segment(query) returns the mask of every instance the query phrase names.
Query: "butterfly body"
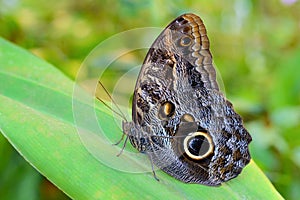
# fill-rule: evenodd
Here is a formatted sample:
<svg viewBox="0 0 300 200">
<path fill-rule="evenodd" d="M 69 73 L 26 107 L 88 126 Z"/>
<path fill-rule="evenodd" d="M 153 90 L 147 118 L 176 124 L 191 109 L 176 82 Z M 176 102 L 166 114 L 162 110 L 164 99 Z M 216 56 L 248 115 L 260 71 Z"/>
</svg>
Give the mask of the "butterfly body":
<svg viewBox="0 0 300 200">
<path fill-rule="evenodd" d="M 251 137 L 243 125 L 241 117 L 234 111 L 231 103 L 225 99 L 218 87 L 215 70 L 212 64 L 212 58 L 209 48 L 209 43 L 202 20 L 194 14 L 184 14 L 169 24 L 152 45 L 146 57 L 137 81 L 133 97 L 132 122 L 123 122 L 123 131 L 129 138 L 132 145 L 139 151 L 147 154 L 156 166 L 177 179 L 187 183 L 198 183 L 206 185 L 218 185 L 235 177 L 241 172 L 244 166 L 248 164 L 251 158 L 248 149 Z"/>
</svg>

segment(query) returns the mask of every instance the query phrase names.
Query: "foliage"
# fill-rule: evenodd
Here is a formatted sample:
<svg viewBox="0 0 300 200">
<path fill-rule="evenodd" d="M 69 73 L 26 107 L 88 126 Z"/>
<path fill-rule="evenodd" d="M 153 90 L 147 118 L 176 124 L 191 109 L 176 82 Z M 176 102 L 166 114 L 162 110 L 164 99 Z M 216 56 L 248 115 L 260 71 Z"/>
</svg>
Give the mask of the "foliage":
<svg viewBox="0 0 300 200">
<path fill-rule="evenodd" d="M 121 157 L 116 158 L 116 147 L 106 140 L 102 132 L 95 131 L 91 126 L 84 126 L 86 123 L 78 123 L 78 120 L 86 119 L 89 110 L 93 110 L 93 106 L 86 101 L 87 93 L 81 91 L 80 96 L 73 95 L 73 83 L 56 69 L 50 65 L 0 39 L 2 53 L 0 57 L 3 61 L 1 64 L 0 81 L 7 83 L 0 88 L 0 103 L 6 106 L 1 108 L 0 120 L 1 124 L 1 131 L 8 140 L 25 159 L 42 174 L 55 184 L 71 197 L 75 199 L 138 199 L 142 197 L 146 199 L 161 199 L 165 197 L 172 199 L 196 199 L 200 197 L 204 199 L 239 199 L 243 198 L 252 199 L 282 199 L 265 176 L 253 162 L 245 169 L 242 175 L 220 187 L 210 187 L 194 184 L 190 185 L 175 180 L 166 174 L 161 172 L 157 174 L 162 180 L 158 183 L 152 176 L 151 170 L 147 173 L 125 173 L 108 166 L 104 160 L 97 157 L 87 147 L 82 134 L 87 135 L 89 140 L 98 141 L 94 146 L 101 156 L 108 156 L 110 161 L 116 159 L 118 166 L 125 165 L 131 169 L 135 167 L 135 154 L 133 158 L 125 152 Z M 118 126 L 114 126 L 114 119 L 105 106 L 101 104 L 95 110 L 104 132 L 114 136 L 121 135 L 121 131 Z M 142 164 L 144 160 L 137 160 L 138 165 Z M 40 74 L 47 78 L 41 80 Z M 80 119 L 76 118 L 76 114 L 81 115 Z M 88 122 L 92 120 L 90 115 Z M 26 190 L 27 186 L 22 188 Z"/>
<path fill-rule="evenodd" d="M 29 50 L 35 54 L 59 67 L 69 77 L 74 78 L 84 58 L 99 42 L 119 32 L 138 27 L 153 26 L 163 27 L 174 18 L 184 12 L 194 12 L 202 17 L 207 27 L 215 63 L 223 79 L 227 96 L 242 115 L 253 138 L 251 145 L 251 153 L 254 160 L 267 175 L 280 193 L 288 199 L 300 199 L 300 193 L 298 189 L 300 185 L 299 169 L 300 165 L 300 137 L 297 133 L 300 125 L 300 105 L 300 84 L 298 63 L 300 63 L 299 32 L 299 2 L 294 3 L 290 0 L 275 1 L 233 0 L 222 2 L 214 0 L 209 2 L 205 1 L 130 1 L 126 0 L 114 1 L 90 1 L 86 2 L 60 1 L 53 3 L 42 1 L 24 0 L 26 1 L 0 1 L 0 30 L 1 36 Z M 32 188 L 38 188 L 41 179 L 26 163 L 22 163 L 20 158 L 2 136 L 0 136 L 1 159 L 0 168 L 1 177 L 7 177 L 0 181 L 1 188 L 17 187 L 19 191 L 23 191 L 24 184 L 30 182 Z M 12 184 L 11 179 L 21 184 Z M 27 170 L 17 170 L 22 167 Z"/>
</svg>

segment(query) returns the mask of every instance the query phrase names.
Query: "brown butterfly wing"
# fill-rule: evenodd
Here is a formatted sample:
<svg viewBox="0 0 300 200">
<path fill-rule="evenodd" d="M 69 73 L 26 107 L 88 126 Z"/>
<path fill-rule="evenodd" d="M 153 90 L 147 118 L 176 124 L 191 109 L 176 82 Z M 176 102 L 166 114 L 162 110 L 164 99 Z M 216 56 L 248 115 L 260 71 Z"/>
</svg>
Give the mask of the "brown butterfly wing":
<svg viewBox="0 0 300 200">
<path fill-rule="evenodd" d="M 135 88 L 136 91 L 145 79 L 156 78 L 150 76 L 154 73 L 149 73 L 152 64 L 156 65 L 161 64 L 161 67 L 176 65 L 173 55 L 176 54 L 191 63 L 201 75 L 201 80 L 206 88 L 209 89 L 219 90 L 219 88 L 216 79 L 216 73 L 212 63 L 212 56 L 209 49 L 209 41 L 206 33 L 206 29 L 201 19 L 197 16 L 193 14 L 184 14 L 170 23 L 154 42 L 146 56 L 144 63 L 138 77 Z M 133 104 L 133 110 L 136 110 L 136 100 Z M 182 46 L 189 42 L 190 40 L 191 44 L 187 46 Z"/>
<path fill-rule="evenodd" d="M 212 58 L 209 48 L 209 42 L 203 22 L 199 17 L 193 14 L 185 14 L 172 21 L 155 41 L 151 47 L 146 57 L 135 87 L 133 102 L 133 122 L 125 123 L 124 132 L 129 135 L 132 145 L 140 151 L 148 154 L 155 165 L 167 173 L 181 181 L 191 183 L 199 183 L 207 185 L 217 185 L 232 178 L 236 177 L 250 160 L 248 148 L 251 137 L 243 126 L 241 118 L 233 109 L 231 103 L 226 100 L 220 92 L 216 80 L 216 74 L 212 62 Z"/>
</svg>

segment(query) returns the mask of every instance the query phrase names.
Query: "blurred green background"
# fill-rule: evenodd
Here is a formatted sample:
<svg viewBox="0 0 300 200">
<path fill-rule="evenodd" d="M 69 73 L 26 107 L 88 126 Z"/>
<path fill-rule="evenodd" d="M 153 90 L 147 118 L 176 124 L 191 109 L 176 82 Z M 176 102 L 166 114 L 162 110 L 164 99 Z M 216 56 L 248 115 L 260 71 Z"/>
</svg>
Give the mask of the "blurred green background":
<svg viewBox="0 0 300 200">
<path fill-rule="evenodd" d="M 151 1 L 124 0 L 84 1 L 66 1 L 0 0 L 0 36 L 28 50 L 56 66 L 72 79 L 76 78 L 76 73 L 87 54 L 99 43 L 109 37 L 120 32 L 139 27 L 163 27 L 179 15 L 185 12 L 193 12 L 202 18 L 208 30 L 214 61 L 223 80 L 225 86 L 227 98 L 232 101 L 236 109 L 243 117 L 247 128 L 253 137 L 253 141 L 250 145 L 252 156 L 255 161 L 270 179 L 278 191 L 287 199 L 300 199 L 300 55 L 300 3 L 296 0 L 273 0 L 265 1 L 261 0 L 195 1 L 163 1 L 159 0 Z M 0 199 L 69 199 L 65 195 L 42 177 L 17 153 L 4 137 L 0 133 Z"/>
</svg>

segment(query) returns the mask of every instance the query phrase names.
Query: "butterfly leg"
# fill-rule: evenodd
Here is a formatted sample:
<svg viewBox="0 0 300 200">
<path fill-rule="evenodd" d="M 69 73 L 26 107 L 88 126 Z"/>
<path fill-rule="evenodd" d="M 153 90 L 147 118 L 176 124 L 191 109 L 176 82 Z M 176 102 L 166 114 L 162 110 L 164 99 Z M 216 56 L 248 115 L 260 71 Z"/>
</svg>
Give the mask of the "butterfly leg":
<svg viewBox="0 0 300 200">
<path fill-rule="evenodd" d="M 153 175 L 156 180 L 159 181 L 159 179 L 156 175 L 154 168 L 154 165 L 151 157 L 147 152 L 146 154 L 148 157 L 150 161 Z"/>
<path fill-rule="evenodd" d="M 121 139 L 118 143 L 120 143 L 120 141 L 122 141 L 123 137 L 124 139 L 124 135 L 126 135 L 126 138 L 123 145 L 121 150 L 120 151 L 117 155 L 118 158 L 123 152 L 126 146 L 126 144 L 128 140 L 129 136 L 128 138 L 128 135 L 124 134 L 123 134 Z"/>
<path fill-rule="evenodd" d="M 121 142 L 122 140 L 123 142 L 124 136 L 127 134 L 123 133 L 120 140 L 113 144 L 114 145 L 119 145 Z"/>
</svg>

